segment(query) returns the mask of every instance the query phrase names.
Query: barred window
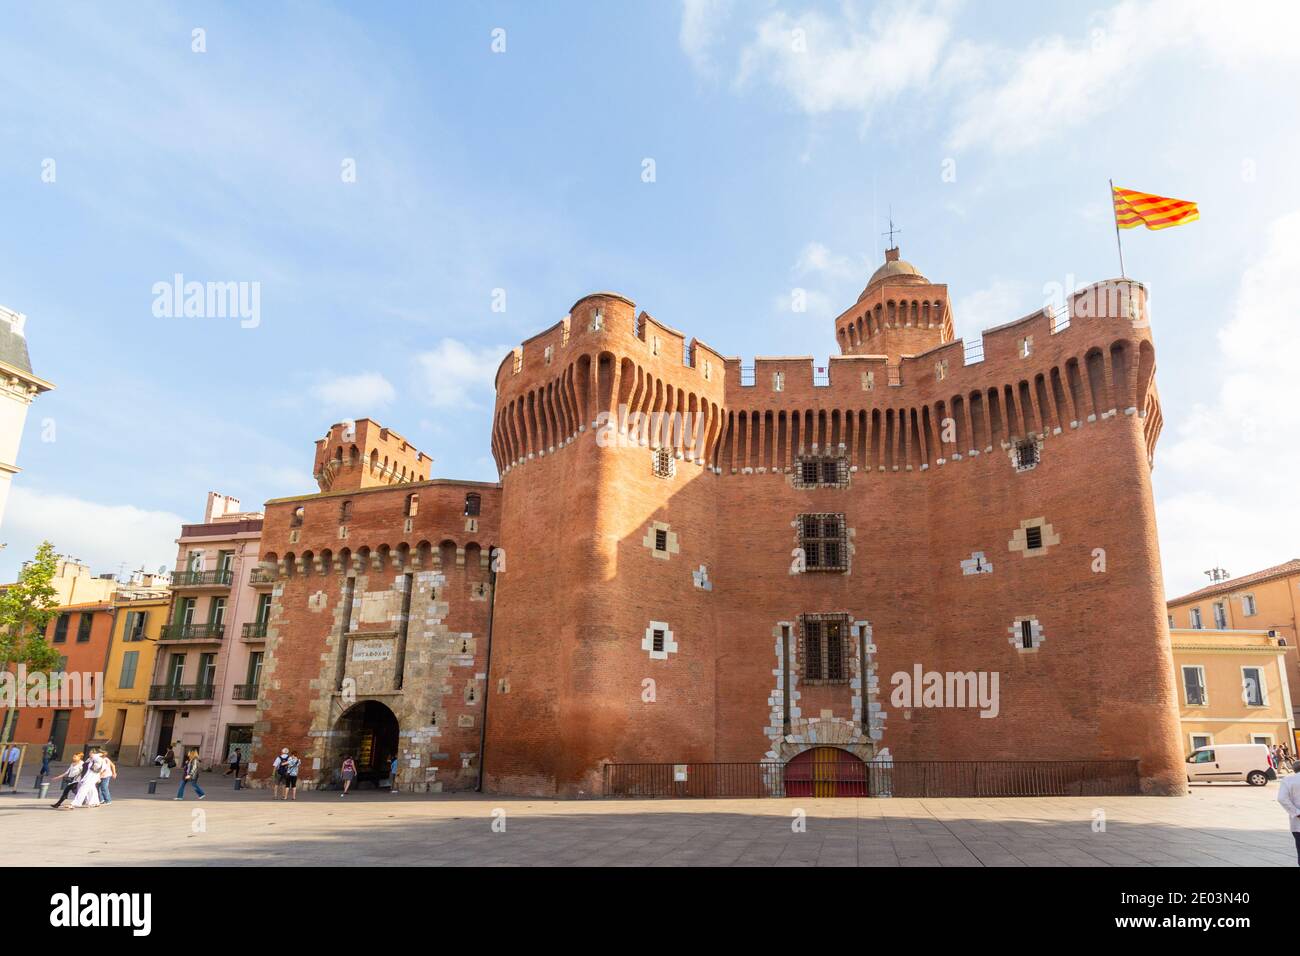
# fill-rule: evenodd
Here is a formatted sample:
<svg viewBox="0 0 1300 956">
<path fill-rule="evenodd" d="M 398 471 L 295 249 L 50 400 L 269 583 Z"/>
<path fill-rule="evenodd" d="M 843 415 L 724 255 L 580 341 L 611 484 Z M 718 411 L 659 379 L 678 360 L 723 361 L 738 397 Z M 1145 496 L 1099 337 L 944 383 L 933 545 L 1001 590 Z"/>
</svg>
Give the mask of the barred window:
<svg viewBox="0 0 1300 956">
<path fill-rule="evenodd" d="M 668 547 L 667 534 L 667 529 L 655 529 L 655 550 L 660 551 L 667 551 Z"/>
<path fill-rule="evenodd" d="M 825 487 L 842 487 L 847 485 L 849 472 L 847 459 L 839 456 L 802 456 L 796 461 L 795 476 L 795 486 L 802 488 Z"/>
<path fill-rule="evenodd" d="M 813 683 L 846 683 L 849 679 L 848 657 L 851 647 L 851 623 L 848 615 L 803 615 L 800 620 L 801 627 L 799 656 L 802 663 L 803 681 Z"/>
<path fill-rule="evenodd" d="M 845 516 L 841 514 L 805 514 L 799 516 L 799 544 L 805 554 L 805 569 L 809 571 L 847 571 L 847 549 Z"/>
<path fill-rule="evenodd" d="M 1034 468 L 1040 462 L 1040 453 L 1038 441 L 1031 438 L 1018 442 L 1015 447 L 1015 465 L 1018 470 L 1026 470 Z"/>
<path fill-rule="evenodd" d="M 1042 525 L 1035 525 L 1026 528 L 1026 548 L 1029 550 L 1036 550 L 1042 548 L 1043 544 L 1042 535 Z"/>
<path fill-rule="evenodd" d="M 661 629 L 654 629 L 652 633 L 652 651 L 661 653 L 664 651 L 665 639 L 665 631 Z"/>
<path fill-rule="evenodd" d="M 675 461 L 672 450 L 668 448 L 660 448 L 653 451 L 652 465 L 654 477 L 665 478 L 671 478 L 675 476 Z"/>
</svg>

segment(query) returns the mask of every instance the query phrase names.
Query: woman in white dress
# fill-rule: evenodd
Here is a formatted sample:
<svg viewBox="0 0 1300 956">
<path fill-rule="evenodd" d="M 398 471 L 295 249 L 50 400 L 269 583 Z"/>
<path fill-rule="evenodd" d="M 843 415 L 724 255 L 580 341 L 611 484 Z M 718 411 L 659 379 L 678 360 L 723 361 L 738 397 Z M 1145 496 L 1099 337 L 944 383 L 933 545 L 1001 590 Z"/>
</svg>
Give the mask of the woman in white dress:
<svg viewBox="0 0 1300 956">
<path fill-rule="evenodd" d="M 99 754 L 95 753 L 85 762 L 78 789 L 73 799 L 71 806 L 75 808 L 82 807 L 97 807 L 101 804 L 98 788 L 98 784 L 106 769 L 105 763 Z"/>
</svg>

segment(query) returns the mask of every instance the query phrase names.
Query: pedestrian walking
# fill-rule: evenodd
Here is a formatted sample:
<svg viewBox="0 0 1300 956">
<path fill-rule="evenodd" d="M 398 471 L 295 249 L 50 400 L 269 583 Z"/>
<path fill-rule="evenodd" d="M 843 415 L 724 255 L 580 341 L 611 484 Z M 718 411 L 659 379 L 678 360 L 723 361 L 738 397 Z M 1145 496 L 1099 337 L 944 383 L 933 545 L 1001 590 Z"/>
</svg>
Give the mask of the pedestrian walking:
<svg viewBox="0 0 1300 956">
<path fill-rule="evenodd" d="M 62 779 L 64 783 L 59 800 L 51 806 L 55 809 L 60 809 L 69 796 L 79 785 L 81 775 L 84 768 L 83 754 L 79 752 L 73 755 L 72 761 L 67 769 L 63 773 L 52 778 L 51 782 Z"/>
<path fill-rule="evenodd" d="M 198 795 L 198 800 L 205 799 L 205 793 L 198 782 L 200 771 L 199 757 L 197 749 L 190 749 L 183 766 L 183 777 L 175 800 L 183 800 L 186 784 L 192 784 L 194 790 Z"/>
<path fill-rule="evenodd" d="M 1287 812 L 1292 833 L 1297 848 L 1297 861 L 1300 866 L 1300 761 L 1293 763 L 1291 768 L 1293 772 L 1282 780 L 1279 785 L 1277 800 Z"/>
<path fill-rule="evenodd" d="M 74 808 L 100 806 L 99 783 L 101 776 L 105 769 L 105 764 L 96 750 L 92 748 L 84 763 L 79 784 L 70 806 Z"/>
<path fill-rule="evenodd" d="M 105 752 L 99 751 L 104 764 L 98 785 L 100 802 L 106 805 L 112 803 L 111 786 L 111 781 L 117 777 L 117 769 L 114 761 Z"/>
<path fill-rule="evenodd" d="M 240 775 L 240 767 L 242 760 L 242 751 L 237 748 L 233 750 L 229 760 L 229 765 L 228 769 L 224 775 L 233 775 L 237 780 Z"/>
<path fill-rule="evenodd" d="M 155 757 L 154 762 L 160 769 L 159 779 L 166 779 L 170 777 L 171 771 L 175 764 L 175 759 L 169 747 L 165 751 L 161 752 Z"/>
<path fill-rule="evenodd" d="M 349 755 L 344 758 L 341 768 L 341 775 L 343 786 L 341 797 L 348 794 L 351 785 L 357 774 L 356 766 L 353 758 Z"/>
<path fill-rule="evenodd" d="M 391 793 L 399 793 L 398 782 L 398 769 L 399 765 L 398 758 L 395 754 L 390 760 Z"/>
<path fill-rule="evenodd" d="M 38 777 L 38 781 L 43 779 L 50 773 L 50 764 L 56 752 L 56 748 L 53 742 L 49 741 L 42 749 L 42 763 Z"/>
</svg>

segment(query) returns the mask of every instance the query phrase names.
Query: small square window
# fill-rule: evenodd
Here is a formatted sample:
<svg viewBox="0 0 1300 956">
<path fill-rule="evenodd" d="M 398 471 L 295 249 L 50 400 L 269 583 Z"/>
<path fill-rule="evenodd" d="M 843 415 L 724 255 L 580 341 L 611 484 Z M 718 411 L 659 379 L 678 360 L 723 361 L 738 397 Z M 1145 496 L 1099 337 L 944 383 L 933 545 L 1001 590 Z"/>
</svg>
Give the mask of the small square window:
<svg viewBox="0 0 1300 956">
<path fill-rule="evenodd" d="M 1018 442 L 1015 447 L 1015 463 L 1017 470 L 1027 470 L 1035 467 L 1040 462 L 1040 453 L 1038 441 L 1032 438 Z"/>
</svg>

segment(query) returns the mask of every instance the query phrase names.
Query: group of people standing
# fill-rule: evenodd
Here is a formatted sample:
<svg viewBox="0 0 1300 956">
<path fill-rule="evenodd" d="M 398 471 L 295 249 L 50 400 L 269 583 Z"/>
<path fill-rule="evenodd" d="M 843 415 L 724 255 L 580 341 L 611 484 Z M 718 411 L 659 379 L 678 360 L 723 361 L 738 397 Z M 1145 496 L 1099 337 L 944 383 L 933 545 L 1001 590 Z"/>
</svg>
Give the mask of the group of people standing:
<svg viewBox="0 0 1300 956">
<path fill-rule="evenodd" d="M 57 803 L 50 805 L 55 809 L 62 809 L 71 794 L 72 799 L 65 809 L 106 805 L 112 802 L 111 781 L 117 777 L 117 766 L 102 748 L 91 747 L 88 753 L 79 752 L 75 754 L 68 768 L 61 774 L 51 778 L 51 782 L 62 779 L 65 783 Z"/>
<path fill-rule="evenodd" d="M 1283 772 L 1290 769 L 1295 758 L 1291 752 L 1287 744 L 1274 744 L 1269 746 L 1269 760 L 1274 770 Z"/>
</svg>

